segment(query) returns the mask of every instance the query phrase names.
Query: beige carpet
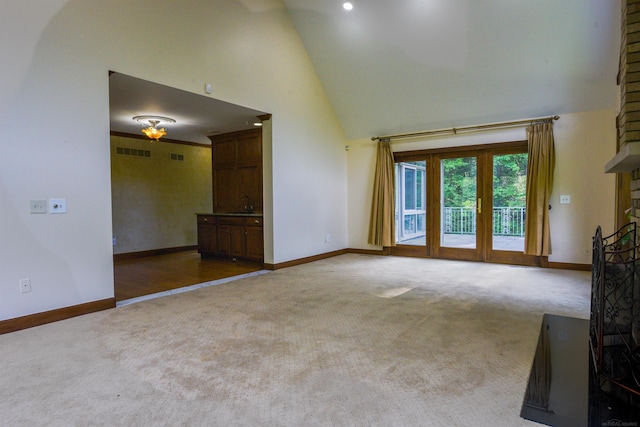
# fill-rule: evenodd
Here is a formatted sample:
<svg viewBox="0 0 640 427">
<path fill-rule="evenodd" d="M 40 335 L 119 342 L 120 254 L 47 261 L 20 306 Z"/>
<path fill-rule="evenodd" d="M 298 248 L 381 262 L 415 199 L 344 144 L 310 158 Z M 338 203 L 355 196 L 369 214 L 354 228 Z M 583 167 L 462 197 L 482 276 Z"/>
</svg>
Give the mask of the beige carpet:
<svg viewBox="0 0 640 427">
<path fill-rule="evenodd" d="M 537 426 L 518 417 L 544 312 L 587 319 L 589 311 L 590 273 L 582 272 L 410 258 L 345 255 L 338 257 L 140 303 L 0 336 L 0 425 L 5 426 L 135 426 L 510 426 Z"/>
</svg>

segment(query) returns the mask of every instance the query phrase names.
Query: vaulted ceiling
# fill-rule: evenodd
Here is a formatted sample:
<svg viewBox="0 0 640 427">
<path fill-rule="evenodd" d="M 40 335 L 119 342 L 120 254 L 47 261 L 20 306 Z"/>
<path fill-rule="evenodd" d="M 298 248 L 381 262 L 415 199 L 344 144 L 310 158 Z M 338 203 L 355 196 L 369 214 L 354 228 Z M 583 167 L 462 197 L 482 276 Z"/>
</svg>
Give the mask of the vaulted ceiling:
<svg viewBox="0 0 640 427">
<path fill-rule="evenodd" d="M 344 11 L 343 0 L 283 0 L 347 137 L 351 139 L 540 117 L 566 113 L 614 108 L 616 101 L 616 79 L 620 46 L 620 0 L 352 0 L 354 10 Z M 252 127 L 255 117 L 263 112 L 229 104 L 122 75 L 116 74 L 110 77 L 112 131 L 140 134 L 140 125 L 130 119 L 134 115 L 155 113 L 178 119 L 183 126 L 171 126 L 170 138 L 208 144 L 207 135 Z M 239 0 L 246 5 L 267 5 L 266 9 L 281 7 L 281 3 L 262 0 Z"/>
<path fill-rule="evenodd" d="M 307 51 L 348 138 L 358 138 L 537 117 L 615 107 L 620 31 L 620 5 L 618 0 L 355 0 L 352 11 L 343 10 L 342 0 L 284 0 Z"/>
</svg>

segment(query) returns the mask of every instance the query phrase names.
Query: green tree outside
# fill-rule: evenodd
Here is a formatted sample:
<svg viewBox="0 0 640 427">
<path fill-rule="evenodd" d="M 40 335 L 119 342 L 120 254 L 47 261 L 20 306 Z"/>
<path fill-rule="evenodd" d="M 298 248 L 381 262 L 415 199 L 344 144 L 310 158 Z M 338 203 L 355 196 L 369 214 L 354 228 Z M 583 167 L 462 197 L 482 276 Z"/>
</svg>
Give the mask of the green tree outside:
<svg viewBox="0 0 640 427">
<path fill-rule="evenodd" d="M 524 207 L 526 202 L 526 181 L 528 158 L 528 154 L 524 153 L 513 154 L 494 156 L 493 175 L 493 207 Z"/>
<path fill-rule="evenodd" d="M 494 156 L 493 175 L 493 207 L 524 207 L 526 199 L 526 180 L 528 156 L 525 152 L 518 154 L 513 154 Z M 461 157 L 442 160 L 443 176 L 443 199 L 445 207 L 462 207 L 471 208 L 476 206 L 476 186 L 477 166 L 476 157 Z"/>
</svg>

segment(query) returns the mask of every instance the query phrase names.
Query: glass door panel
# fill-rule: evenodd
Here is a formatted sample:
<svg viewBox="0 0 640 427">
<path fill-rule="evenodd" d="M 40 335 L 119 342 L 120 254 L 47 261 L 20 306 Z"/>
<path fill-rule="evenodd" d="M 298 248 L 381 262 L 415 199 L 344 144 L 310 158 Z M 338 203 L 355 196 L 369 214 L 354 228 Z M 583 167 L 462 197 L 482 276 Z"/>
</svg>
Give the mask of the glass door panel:
<svg viewBox="0 0 640 427">
<path fill-rule="evenodd" d="M 441 160 L 440 217 L 440 247 L 473 249 L 477 248 L 477 210 L 478 206 L 477 189 L 477 157 L 466 157 L 446 158 Z"/>
<path fill-rule="evenodd" d="M 396 232 L 396 243 L 403 245 L 426 246 L 426 161 L 415 161 L 413 162 L 404 162 L 396 163 L 396 222 L 395 226 Z"/>
<path fill-rule="evenodd" d="M 518 153 L 514 154 L 493 155 L 493 191 L 492 226 L 492 250 L 524 252 L 525 211 L 526 201 L 526 184 L 528 157 L 528 153 Z"/>
<path fill-rule="evenodd" d="M 540 265 L 540 260 L 536 257 L 524 254 L 524 236 L 527 164 L 528 160 L 526 140 L 492 145 L 427 150 L 423 153 L 419 152 L 396 153 L 396 190 L 395 222 L 397 246 L 392 249 L 392 254 L 476 261 L 486 261 L 525 265 Z"/>
</svg>

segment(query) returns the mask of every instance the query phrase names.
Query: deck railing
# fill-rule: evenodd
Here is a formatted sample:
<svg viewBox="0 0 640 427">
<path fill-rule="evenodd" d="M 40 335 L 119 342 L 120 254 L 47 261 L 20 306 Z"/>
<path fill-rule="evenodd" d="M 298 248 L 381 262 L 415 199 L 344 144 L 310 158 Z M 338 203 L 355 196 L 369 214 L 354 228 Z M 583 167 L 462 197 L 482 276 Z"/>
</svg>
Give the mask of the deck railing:
<svg viewBox="0 0 640 427">
<path fill-rule="evenodd" d="M 523 237 L 525 226 L 525 207 L 493 207 L 493 235 Z M 443 210 L 443 230 L 445 234 L 476 234 L 476 209 L 463 207 L 445 207 Z"/>
</svg>

